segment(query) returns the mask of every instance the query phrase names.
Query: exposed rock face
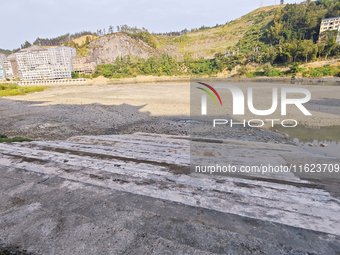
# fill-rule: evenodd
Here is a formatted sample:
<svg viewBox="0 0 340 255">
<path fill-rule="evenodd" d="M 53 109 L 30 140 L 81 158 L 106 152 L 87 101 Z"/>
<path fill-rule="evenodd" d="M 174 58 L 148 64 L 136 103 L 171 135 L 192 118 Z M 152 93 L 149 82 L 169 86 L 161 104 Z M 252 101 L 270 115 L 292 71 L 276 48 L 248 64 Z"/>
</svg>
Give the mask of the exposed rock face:
<svg viewBox="0 0 340 255">
<path fill-rule="evenodd" d="M 104 64 L 113 63 L 117 57 L 122 57 L 126 56 L 131 55 L 137 56 L 143 58 L 147 58 L 153 56 L 160 55 L 157 51 L 143 41 L 139 39 L 134 39 L 123 33 L 114 34 L 102 37 L 95 41 L 89 44 L 88 57 L 92 58 L 98 64 Z"/>
</svg>

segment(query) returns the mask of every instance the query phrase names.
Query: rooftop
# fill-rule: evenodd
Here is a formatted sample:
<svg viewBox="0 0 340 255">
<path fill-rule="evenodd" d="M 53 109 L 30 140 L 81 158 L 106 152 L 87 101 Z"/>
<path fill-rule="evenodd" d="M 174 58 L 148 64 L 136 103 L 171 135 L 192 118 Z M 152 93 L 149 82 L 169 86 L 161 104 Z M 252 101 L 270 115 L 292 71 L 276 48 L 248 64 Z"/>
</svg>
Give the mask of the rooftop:
<svg viewBox="0 0 340 255">
<path fill-rule="evenodd" d="M 336 17 L 334 17 L 323 19 L 321 20 L 323 21 L 335 19 L 340 19 L 340 16 Z"/>
<path fill-rule="evenodd" d="M 40 46 L 34 45 L 32 46 L 31 46 L 27 48 L 19 50 L 18 53 L 20 53 L 30 51 L 44 51 L 48 50 Z"/>
</svg>

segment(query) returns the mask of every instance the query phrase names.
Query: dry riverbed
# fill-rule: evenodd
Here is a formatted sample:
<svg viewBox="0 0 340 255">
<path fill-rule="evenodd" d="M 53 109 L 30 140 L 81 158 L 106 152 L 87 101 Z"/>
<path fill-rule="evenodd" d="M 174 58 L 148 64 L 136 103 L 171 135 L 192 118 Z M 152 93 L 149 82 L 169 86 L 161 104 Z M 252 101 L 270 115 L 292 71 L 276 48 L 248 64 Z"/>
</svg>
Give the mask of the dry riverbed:
<svg viewBox="0 0 340 255">
<path fill-rule="evenodd" d="M 189 83 L 145 83 L 141 84 L 107 85 L 77 86 L 64 86 L 54 87 L 41 92 L 23 96 L 7 97 L 0 98 L 0 111 L 1 115 L 0 132 L 10 137 L 19 136 L 36 140 L 66 139 L 76 135 L 95 135 L 143 132 L 182 135 L 187 135 L 190 131 L 188 120 L 190 113 L 190 94 Z M 245 128 L 224 128 L 220 131 L 216 130 L 216 135 L 225 137 L 250 140 L 283 143 L 290 142 L 285 136 L 274 132 Z"/>
<path fill-rule="evenodd" d="M 139 84 L 76 86 L 62 86 L 23 96 L 0 98 L 0 133 L 10 137 L 19 136 L 36 140 L 32 142 L 0 144 L 0 250 L 0 254 L 229 254 L 336 254 L 340 248 L 339 222 L 340 194 L 338 173 L 331 175 L 293 173 L 260 175 L 256 174 L 200 175 L 189 171 L 192 143 L 204 146 L 204 151 L 198 156 L 208 160 L 223 147 L 226 152 L 221 159 L 225 162 L 236 165 L 267 163 L 289 165 L 315 162 L 339 163 L 339 158 L 324 156 L 303 150 L 294 144 L 286 133 L 267 129 L 221 126 L 204 135 L 214 137 L 214 143 L 211 139 L 190 142 L 187 136 L 193 131 L 192 127 L 204 125 L 190 120 L 190 92 L 189 83 L 145 83 Z M 340 86 L 305 86 L 312 92 L 312 100 L 305 106 L 312 112 L 314 120 L 301 119 L 301 124 L 319 127 L 339 124 Z M 270 106 L 270 84 L 253 84 L 258 88 L 255 98 L 260 109 Z M 254 118 L 247 112 L 245 118 Z M 210 143 L 210 151 L 205 143 Z"/>
</svg>

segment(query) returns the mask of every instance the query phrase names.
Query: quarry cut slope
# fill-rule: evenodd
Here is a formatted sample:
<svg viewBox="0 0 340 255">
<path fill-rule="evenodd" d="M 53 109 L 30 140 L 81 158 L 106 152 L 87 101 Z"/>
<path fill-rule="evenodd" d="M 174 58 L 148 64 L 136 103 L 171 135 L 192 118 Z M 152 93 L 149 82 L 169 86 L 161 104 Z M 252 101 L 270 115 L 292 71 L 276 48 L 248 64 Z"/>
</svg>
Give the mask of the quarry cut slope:
<svg viewBox="0 0 340 255">
<path fill-rule="evenodd" d="M 130 55 L 136 56 L 142 58 L 146 58 L 159 55 L 157 51 L 141 40 L 139 39 L 134 39 L 123 33 L 116 33 L 116 34 L 104 36 L 94 41 L 89 44 L 89 49 L 87 55 L 97 62 L 97 64 L 103 64 L 114 63 L 117 57 L 124 57 Z"/>
</svg>

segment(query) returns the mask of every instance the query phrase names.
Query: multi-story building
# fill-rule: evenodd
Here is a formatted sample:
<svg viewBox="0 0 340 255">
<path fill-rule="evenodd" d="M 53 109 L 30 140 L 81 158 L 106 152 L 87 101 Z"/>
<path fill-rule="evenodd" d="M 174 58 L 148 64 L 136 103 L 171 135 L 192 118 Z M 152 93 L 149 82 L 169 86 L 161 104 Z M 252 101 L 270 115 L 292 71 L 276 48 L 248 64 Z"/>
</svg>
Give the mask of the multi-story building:
<svg viewBox="0 0 340 255">
<path fill-rule="evenodd" d="M 5 70 L 7 78 L 19 78 L 18 64 L 17 61 L 15 53 L 13 53 L 7 57 L 7 62 L 5 66 Z"/>
<path fill-rule="evenodd" d="M 16 53 L 16 57 L 18 65 L 18 69 L 21 80 L 36 80 L 49 79 L 53 79 L 52 69 L 50 63 L 50 58 L 48 50 L 39 46 L 32 46 L 21 50 Z"/>
<path fill-rule="evenodd" d="M 6 78 L 13 79 L 19 77 L 19 73 L 18 71 L 16 59 L 16 55 L 14 54 L 12 54 L 7 57 L 5 56 L 0 57 L 2 58 L 2 62 L 5 73 Z"/>
<path fill-rule="evenodd" d="M 84 70 L 85 74 L 91 74 L 95 72 L 96 64 L 94 61 L 86 61 L 84 64 Z"/>
<path fill-rule="evenodd" d="M 5 72 L 3 66 L 3 59 L 7 60 L 6 56 L 2 53 L 0 51 L 0 80 L 5 79 L 6 79 Z"/>
<path fill-rule="evenodd" d="M 50 57 L 50 62 L 53 75 L 54 79 L 69 78 L 71 78 L 71 72 L 73 71 L 72 58 L 76 56 L 76 49 L 71 47 L 64 46 L 60 46 L 55 48 L 50 48 L 48 49 Z"/>
<path fill-rule="evenodd" d="M 21 50 L 15 54 L 17 62 L 19 75 L 22 80 L 35 80 L 54 79 L 71 78 L 71 72 L 73 71 L 72 62 L 72 57 L 76 55 L 76 51 L 74 48 L 63 46 L 58 46 L 60 47 L 46 49 L 35 45 L 28 48 Z"/>
<path fill-rule="evenodd" d="M 82 74 L 90 74 L 94 73 L 96 67 L 96 63 L 93 61 L 87 61 L 85 57 L 81 56 L 77 56 L 72 58 L 72 62 L 74 71 L 79 73 Z"/>
<path fill-rule="evenodd" d="M 19 75 L 17 68 L 17 65 L 16 58 L 15 54 L 11 54 L 7 58 L 5 54 L 1 53 L 0 54 L 0 64 L 2 65 L 2 69 L 6 78 L 13 79 L 20 76 Z"/>
<path fill-rule="evenodd" d="M 6 79 L 5 73 L 3 69 L 3 67 L 1 61 L 0 62 L 0 80 Z"/>
<path fill-rule="evenodd" d="M 73 68 L 74 72 L 84 73 L 84 63 L 86 62 L 86 58 L 82 56 L 76 56 L 72 58 L 72 60 Z"/>
<path fill-rule="evenodd" d="M 335 34 L 337 30 L 338 31 L 337 36 L 337 41 L 339 44 L 340 40 L 339 32 L 340 30 L 340 17 L 333 17 L 331 18 L 323 19 L 320 26 L 319 39 L 319 41 L 323 41 L 322 40 L 326 31 L 335 31 Z"/>
</svg>

